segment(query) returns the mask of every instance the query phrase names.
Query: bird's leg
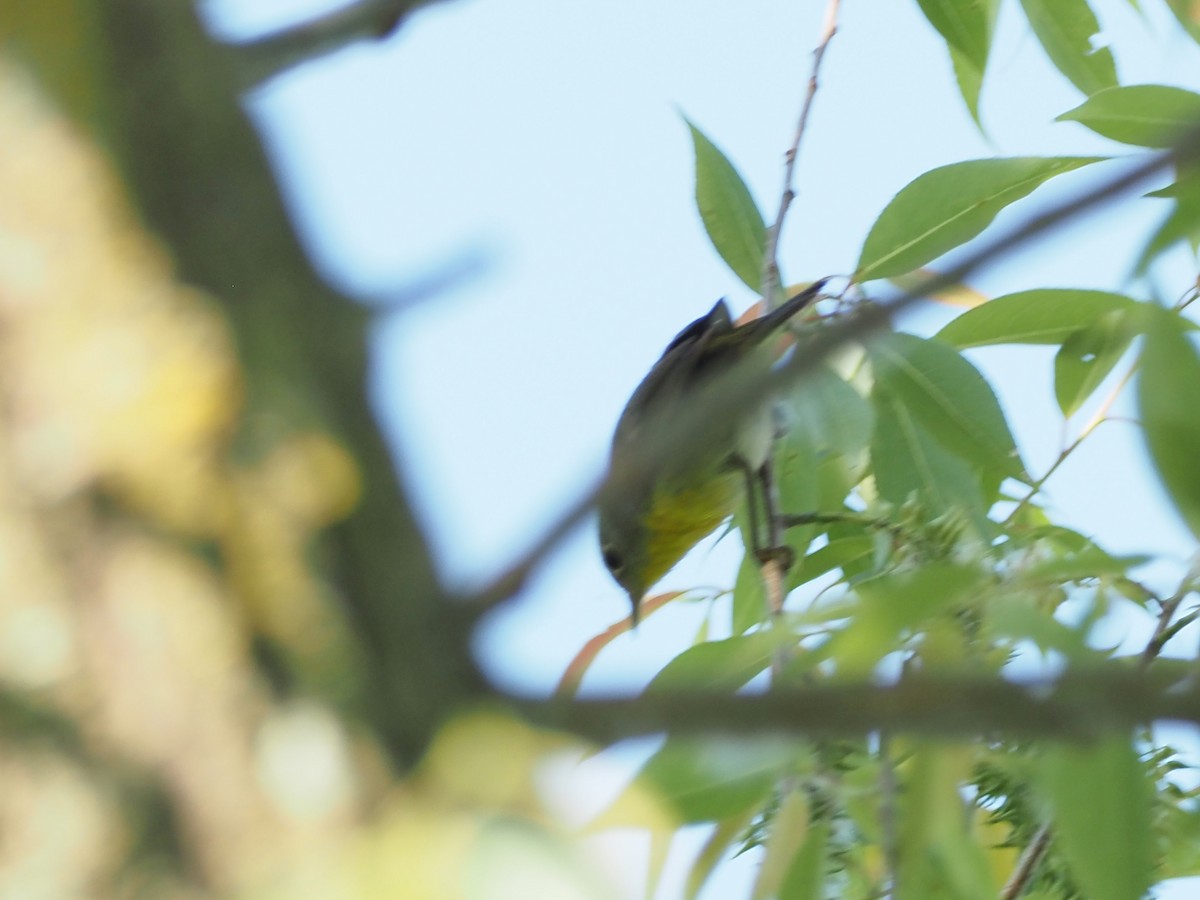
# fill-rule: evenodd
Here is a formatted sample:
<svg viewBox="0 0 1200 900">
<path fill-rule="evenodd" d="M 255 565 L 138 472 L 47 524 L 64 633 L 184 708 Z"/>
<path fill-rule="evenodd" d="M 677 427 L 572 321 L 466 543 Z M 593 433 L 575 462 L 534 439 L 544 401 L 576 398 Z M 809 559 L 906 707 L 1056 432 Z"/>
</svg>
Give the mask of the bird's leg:
<svg viewBox="0 0 1200 900">
<path fill-rule="evenodd" d="M 768 458 L 756 473 L 763 499 L 764 511 L 764 520 L 768 534 L 765 546 L 761 545 L 755 547 L 756 558 L 763 564 L 774 560 L 780 564 L 784 573 L 790 570 L 795 561 L 795 552 L 783 539 L 783 531 L 776 501 L 777 497 L 773 476 L 772 460 Z"/>
</svg>

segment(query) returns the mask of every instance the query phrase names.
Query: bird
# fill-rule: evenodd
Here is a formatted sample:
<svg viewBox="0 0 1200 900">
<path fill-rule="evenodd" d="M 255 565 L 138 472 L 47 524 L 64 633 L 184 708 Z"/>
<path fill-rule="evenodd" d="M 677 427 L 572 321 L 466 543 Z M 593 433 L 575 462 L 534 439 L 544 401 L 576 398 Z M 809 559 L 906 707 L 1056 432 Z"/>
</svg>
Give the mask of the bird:
<svg viewBox="0 0 1200 900">
<path fill-rule="evenodd" d="M 752 481 L 767 461 L 776 430 L 770 397 L 765 397 L 706 429 L 703 447 L 690 446 L 686 452 L 663 454 L 658 448 L 677 439 L 671 433 L 690 404 L 704 402 L 707 390 L 743 363 L 747 374 L 768 372 L 777 357 L 771 338 L 818 297 L 827 280 L 822 278 L 757 319 L 735 326 L 724 298 L 677 334 L 632 394 L 618 420 L 612 442 L 609 465 L 611 487 L 601 491 L 597 504 L 601 555 L 604 565 L 630 598 L 634 626 L 646 591 L 666 575 L 695 545 L 733 515 Z"/>
</svg>

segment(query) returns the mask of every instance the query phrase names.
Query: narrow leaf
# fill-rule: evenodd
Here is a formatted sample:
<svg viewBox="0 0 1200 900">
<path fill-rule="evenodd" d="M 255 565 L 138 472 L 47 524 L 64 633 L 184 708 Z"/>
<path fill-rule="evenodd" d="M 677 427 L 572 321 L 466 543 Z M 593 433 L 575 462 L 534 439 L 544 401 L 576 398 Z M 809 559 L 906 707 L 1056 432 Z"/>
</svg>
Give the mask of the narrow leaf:
<svg viewBox="0 0 1200 900">
<path fill-rule="evenodd" d="M 1179 22 L 1195 41 L 1200 42 L 1200 8 L 1194 0 L 1166 0 L 1168 6 L 1174 14 Z"/>
<path fill-rule="evenodd" d="M 825 883 L 828 864 L 827 858 L 831 827 L 827 818 L 811 823 L 806 839 L 800 850 L 795 856 L 787 873 L 780 896 L 789 900 L 819 900 L 826 896 L 823 890 Z"/>
<path fill-rule="evenodd" d="M 952 49 L 958 51 L 980 72 L 984 71 L 990 48 L 995 11 L 995 3 L 976 0 L 917 0 L 926 18 Z"/>
<path fill-rule="evenodd" d="M 898 649 L 904 636 L 922 629 L 931 617 L 949 609 L 979 583 L 982 573 L 974 567 L 947 563 L 932 563 L 913 571 L 893 572 L 860 582 L 854 588 L 862 604 L 850 624 L 831 639 L 828 652 L 838 663 L 839 675 L 864 676 L 886 655 Z"/>
<path fill-rule="evenodd" d="M 876 430 L 872 440 L 871 455 L 876 487 L 881 497 L 899 507 L 915 494 L 923 505 L 935 515 L 958 509 L 974 513 L 979 520 L 990 504 L 985 503 L 980 481 L 970 465 L 942 448 L 914 417 L 905 405 L 884 390 L 877 390 L 872 397 L 876 413 Z"/>
<path fill-rule="evenodd" d="M 1170 498 L 1194 535 L 1200 537 L 1200 454 L 1200 405 L 1195 402 L 1196 387 L 1200 384 L 1200 358 L 1186 335 L 1187 325 L 1177 314 L 1157 308 L 1150 308 L 1138 388 L 1138 403 L 1143 432 L 1154 466 Z"/>
<path fill-rule="evenodd" d="M 713 737 L 701 739 L 669 738 L 660 750 L 648 760 L 641 773 L 641 781 L 656 790 L 676 811 L 684 822 L 719 821 L 739 814 L 759 804 L 768 797 L 784 766 L 792 762 L 798 752 L 794 741 L 782 739 L 747 739 L 730 737 Z"/>
<path fill-rule="evenodd" d="M 714 248 L 733 272 L 757 294 L 761 289 L 766 226 L 747 186 L 731 162 L 695 125 L 688 121 L 694 147 L 696 176 L 695 194 L 698 210 Z"/>
<path fill-rule="evenodd" d="M 1200 125 L 1200 95 L 1181 88 L 1156 85 L 1134 85 L 1109 88 L 1092 95 L 1081 105 L 1058 116 L 1056 121 L 1074 121 L 1105 137 L 1122 143 L 1155 148 L 1170 148 L 1185 134 Z"/>
<path fill-rule="evenodd" d="M 1004 207 L 1026 196 L 1052 177 L 1100 161 L 1101 157 L 1065 157 L 1049 158 L 1027 157 L 972 160 L 940 167 L 921 175 L 900 191 L 883 210 L 873 225 L 861 251 L 854 278 L 858 282 L 901 275 L 923 266 L 981 233 Z"/>
<path fill-rule="evenodd" d="M 1151 237 L 1140 255 L 1135 267 L 1135 275 L 1142 275 L 1161 254 L 1181 241 L 1189 241 L 1194 251 L 1200 243 L 1200 176 L 1193 172 L 1189 177 L 1183 178 L 1168 188 L 1154 194 L 1161 196 L 1169 196 L 1173 201 L 1173 208 L 1164 221 Z"/>
<path fill-rule="evenodd" d="M 1057 844 L 1083 894 L 1094 900 L 1130 900 L 1144 896 L 1150 885 L 1155 838 L 1151 818 L 1151 794 L 1144 770 L 1127 738 L 1115 737 L 1090 747 L 1056 746 L 1048 749 L 1040 768 L 1042 792 L 1051 802 Z"/>
<path fill-rule="evenodd" d="M 983 126 L 979 110 L 979 105 L 984 77 L 984 70 L 980 68 L 970 59 L 954 47 L 950 45 L 949 53 L 957 85 L 964 102 L 977 128 L 982 132 Z"/>
<path fill-rule="evenodd" d="M 1115 87 L 1118 83 L 1114 59 L 1109 49 L 1094 46 L 1093 40 L 1100 31 L 1099 24 L 1086 0 L 1021 0 L 1027 18 L 1047 55 L 1062 74 L 1084 93 L 1090 95 L 1106 88 Z"/>
<path fill-rule="evenodd" d="M 646 688 L 647 693 L 677 690 L 700 690 L 733 693 L 766 669 L 783 638 L 773 630 L 737 636 L 722 640 L 703 642 L 691 647 L 675 657 L 658 673 Z"/>
<path fill-rule="evenodd" d="M 742 836 L 751 818 L 751 812 L 747 811 L 719 822 L 694 861 L 688 874 L 684 892 L 684 900 L 695 900 L 714 870 L 726 857 L 731 846 Z"/>
<path fill-rule="evenodd" d="M 743 556 L 736 578 L 732 598 L 732 623 L 731 630 L 734 635 L 741 635 L 751 628 L 763 622 L 767 617 L 767 601 L 760 566 L 754 554 L 747 551 Z M 750 547 L 750 539 L 743 529 L 744 546 Z M 738 517 L 745 519 L 744 515 Z"/>
<path fill-rule="evenodd" d="M 1102 291 L 1066 289 L 1036 289 L 998 297 L 957 317 L 936 334 L 936 338 L 961 349 L 972 347 L 1009 343 L 1026 344 L 1061 344 L 1077 331 L 1089 327 L 1110 312 L 1132 310 L 1136 302 L 1123 295 Z"/>
<path fill-rule="evenodd" d="M 872 343 L 869 352 L 876 382 L 901 401 L 921 424 L 946 448 L 966 461 L 1006 477 L 1025 477 L 1014 440 L 994 392 L 978 370 L 955 350 L 944 343 L 895 332 Z"/>
<path fill-rule="evenodd" d="M 1064 342 L 1055 359 L 1055 395 L 1064 417 L 1069 417 L 1075 413 L 1100 385 L 1127 350 L 1135 334 L 1130 314 L 1119 309 L 1105 314 L 1093 324 L 1074 333 Z"/>
</svg>

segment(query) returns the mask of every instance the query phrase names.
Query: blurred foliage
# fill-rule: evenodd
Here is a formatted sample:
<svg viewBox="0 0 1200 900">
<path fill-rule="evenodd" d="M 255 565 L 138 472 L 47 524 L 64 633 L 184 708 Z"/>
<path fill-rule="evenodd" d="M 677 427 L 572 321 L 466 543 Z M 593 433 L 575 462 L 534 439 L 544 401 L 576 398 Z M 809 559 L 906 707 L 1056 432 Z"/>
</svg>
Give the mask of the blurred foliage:
<svg viewBox="0 0 1200 900">
<path fill-rule="evenodd" d="M 139 226 L 104 156 L 48 103 L 26 71 L 2 61 L 0 72 L 0 512 L 0 895 L 14 897 L 458 897 L 476 881 L 553 887 L 554 896 L 588 896 L 588 863 L 563 864 L 556 829 L 531 781 L 538 759 L 563 745 L 497 714 L 471 716 L 448 727 L 420 773 L 399 785 L 375 737 L 343 709 L 363 677 L 335 591 L 313 563 L 314 535 L 355 508 L 362 488 L 357 464 L 341 443 L 321 431 L 276 429 L 250 453 L 233 442 L 244 409 L 242 376 L 230 326 L 211 297 L 176 280 L 168 253 Z"/>
</svg>

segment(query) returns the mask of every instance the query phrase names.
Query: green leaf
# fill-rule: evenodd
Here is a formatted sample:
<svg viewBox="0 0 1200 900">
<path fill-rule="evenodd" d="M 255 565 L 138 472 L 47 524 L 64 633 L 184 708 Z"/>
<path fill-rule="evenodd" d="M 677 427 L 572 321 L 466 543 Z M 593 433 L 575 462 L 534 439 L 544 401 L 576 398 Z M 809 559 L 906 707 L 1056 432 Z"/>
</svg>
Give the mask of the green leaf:
<svg viewBox="0 0 1200 900">
<path fill-rule="evenodd" d="M 1088 644 L 1086 630 L 1071 627 L 1055 618 L 1054 611 L 1058 604 L 1046 602 L 1046 592 L 1024 591 L 1012 588 L 989 598 L 984 629 L 989 641 L 997 641 L 1003 637 L 1015 641 L 1029 640 L 1044 652 L 1055 651 L 1071 662 L 1094 661 L 1099 653 Z"/>
<path fill-rule="evenodd" d="M 1124 576 L 1130 569 L 1148 562 L 1150 558 L 1142 555 L 1113 556 L 1093 545 L 1079 553 L 1035 563 L 1021 569 L 1017 582 L 1026 584 L 1036 582 L 1061 583 L 1110 576 Z"/>
<path fill-rule="evenodd" d="M 771 826 L 765 849 L 751 895 L 751 900 L 768 900 L 779 896 L 780 889 L 789 871 L 792 860 L 806 841 L 811 813 L 808 794 L 805 790 L 791 789 L 783 799 L 771 820 Z"/>
<path fill-rule="evenodd" d="M 875 548 L 875 542 L 871 537 L 864 535 L 848 537 L 833 538 L 826 544 L 800 560 L 789 574 L 788 587 L 791 590 L 835 569 L 840 569 L 855 561 L 872 558 Z"/>
<path fill-rule="evenodd" d="M 1070 417 L 1081 407 L 1108 375 L 1127 350 L 1135 334 L 1131 312 L 1122 310 L 1114 310 L 1105 314 L 1088 327 L 1078 330 L 1064 342 L 1055 358 L 1055 395 L 1064 417 Z"/>
<path fill-rule="evenodd" d="M 731 736 L 704 738 L 669 738 L 644 766 L 640 778 L 672 805 L 685 822 L 720 821 L 736 815 L 766 800 L 784 768 L 792 763 L 798 751 L 792 739 L 749 739 Z"/>
<path fill-rule="evenodd" d="M 887 391 L 877 389 L 873 395 L 876 414 L 876 429 L 872 442 L 871 457 L 876 487 L 882 498 L 900 507 L 914 494 L 935 516 L 958 508 L 971 513 L 977 522 L 990 504 L 985 504 L 980 482 L 970 464 L 944 450 L 916 419 L 907 407 Z"/>
<path fill-rule="evenodd" d="M 745 831 L 752 817 L 751 811 L 745 811 L 738 815 L 719 821 L 693 863 L 689 872 L 684 892 L 684 900 L 695 900 L 716 867 L 725 860 L 729 849 Z"/>
<path fill-rule="evenodd" d="M 822 900 L 826 895 L 823 890 L 828 866 L 827 854 L 831 833 L 831 827 L 828 819 L 822 819 L 811 824 L 801 849 L 794 857 L 787 873 L 780 896 L 789 900 Z"/>
<path fill-rule="evenodd" d="M 905 763 L 906 779 L 899 800 L 899 871 L 895 874 L 899 889 L 895 894 L 896 900 L 924 900 L 935 897 L 952 897 L 958 900 L 994 900 L 997 892 L 980 843 L 972 839 L 965 827 L 967 813 L 961 793 L 961 784 L 969 778 L 974 754 L 970 747 L 956 747 L 925 743 L 917 746 Z"/>
<path fill-rule="evenodd" d="M 765 251 L 766 227 L 762 216 L 747 186 L 731 162 L 695 125 L 685 119 L 691 132 L 694 147 L 696 178 L 695 196 L 698 209 L 712 244 L 729 268 L 756 294 L 761 291 L 763 259 Z"/>
<path fill-rule="evenodd" d="M 675 657 L 658 673 L 646 688 L 647 693 L 678 690 L 702 690 L 720 692 L 735 692 L 767 668 L 774 654 L 786 637 L 778 635 L 778 630 L 773 629 L 716 641 L 709 641 L 692 646 Z"/>
<path fill-rule="evenodd" d="M 979 103 L 984 77 L 984 71 L 968 58 L 954 47 L 950 45 L 949 50 L 951 62 L 960 93 L 975 124 L 982 132 L 983 126 L 979 111 Z"/>
<path fill-rule="evenodd" d="M 996 5 L 992 0 L 917 0 L 928 21 L 939 33 L 950 47 L 959 52 L 980 72 L 984 71 L 990 48 Z"/>
<path fill-rule="evenodd" d="M 1147 776 L 1127 737 L 1114 737 L 1089 747 L 1059 745 L 1049 748 L 1039 767 L 1041 791 L 1051 804 L 1056 842 L 1083 894 L 1094 900 L 1137 900 L 1150 888 L 1155 839 L 1151 818 L 1152 793 Z"/>
<path fill-rule="evenodd" d="M 753 553 L 748 552 L 743 555 L 736 578 L 732 600 L 732 633 L 740 636 L 749 629 L 763 622 L 768 617 L 767 600 L 759 564 Z M 750 540 L 746 537 L 746 547 Z"/>
<path fill-rule="evenodd" d="M 1181 88 L 1156 85 L 1135 85 L 1110 88 L 1095 93 L 1079 106 L 1058 116 L 1056 121 L 1074 121 L 1105 137 L 1122 143 L 1155 148 L 1167 148 L 1173 146 L 1181 136 L 1200 125 L 1200 95 Z"/>
<path fill-rule="evenodd" d="M 982 575 L 976 567 L 947 563 L 931 563 L 917 570 L 889 573 L 859 582 L 854 589 L 861 603 L 850 624 L 831 639 L 828 651 L 838 662 L 839 675 L 864 676 L 886 655 L 898 649 L 904 634 L 918 630 L 933 616 L 951 607 L 980 582 Z"/>
<path fill-rule="evenodd" d="M 901 275 L 928 263 L 980 234 L 1004 207 L 1026 196 L 1054 176 L 1100 161 L 1102 157 L 1027 157 L 971 160 L 937 168 L 921 175 L 901 190 L 889 203 L 875 221 L 861 251 L 854 278 L 858 282 Z"/>
<path fill-rule="evenodd" d="M 862 454 L 868 446 L 873 425 L 873 415 L 869 402 L 841 377 L 827 368 L 820 368 L 806 376 L 799 386 L 786 397 L 788 417 L 788 435 L 803 434 L 817 452 L 832 452 L 852 459 Z"/>
<path fill-rule="evenodd" d="M 1196 401 L 1196 389 L 1200 382 L 1200 360 L 1186 333 L 1188 325 L 1177 314 L 1152 306 L 1143 353 L 1138 389 L 1139 412 L 1143 432 L 1154 466 L 1168 494 L 1193 534 L 1200 537 L 1200 445 L 1200 405 Z"/>
<path fill-rule="evenodd" d="M 1167 4 L 1185 30 L 1195 41 L 1200 42 L 1200 9 L 1194 0 L 1166 0 Z"/>
<path fill-rule="evenodd" d="M 1026 478 L 1024 469 L 1003 413 L 991 387 L 975 367 L 950 346 L 935 340 L 928 340 L 901 333 L 892 333 L 871 343 L 869 353 L 877 385 L 901 401 L 917 420 L 946 448 L 964 460 L 1004 477 Z"/>
<path fill-rule="evenodd" d="M 1021 0 L 1027 18 L 1047 55 L 1062 74 L 1085 94 L 1091 95 L 1103 89 L 1117 86 L 1118 82 L 1114 59 L 1109 49 L 1093 47 L 1093 39 L 1100 31 L 1099 23 L 1086 0 Z"/>
<path fill-rule="evenodd" d="M 1028 344 L 1061 344 L 1077 331 L 1088 328 L 1110 312 L 1132 310 L 1136 302 L 1123 295 L 1102 291 L 1067 289 L 1035 289 L 998 297 L 957 317 L 940 330 L 935 338 L 961 349 L 972 347 L 1009 343 Z"/>
<path fill-rule="evenodd" d="M 1143 275 L 1158 256 L 1181 241 L 1189 241 L 1194 251 L 1200 243 L 1200 177 L 1193 171 L 1165 189 L 1153 193 L 1157 196 L 1169 196 L 1173 202 L 1173 208 L 1162 224 L 1150 238 L 1135 265 L 1135 275 Z"/>
</svg>

